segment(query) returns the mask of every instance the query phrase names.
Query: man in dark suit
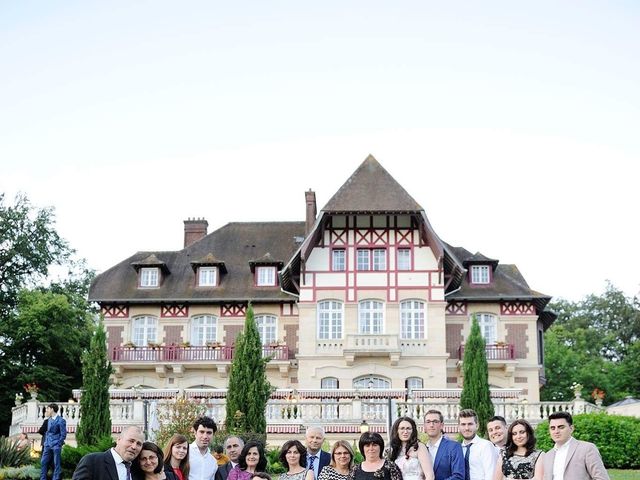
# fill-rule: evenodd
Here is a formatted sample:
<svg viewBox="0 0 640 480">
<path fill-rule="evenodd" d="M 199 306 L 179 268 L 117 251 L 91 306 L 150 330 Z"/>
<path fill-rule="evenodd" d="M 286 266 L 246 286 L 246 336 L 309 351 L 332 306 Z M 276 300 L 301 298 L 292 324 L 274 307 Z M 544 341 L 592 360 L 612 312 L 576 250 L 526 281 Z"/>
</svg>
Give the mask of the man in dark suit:
<svg viewBox="0 0 640 480">
<path fill-rule="evenodd" d="M 431 457 L 435 476 L 435 480 L 465 480 L 465 466 L 463 453 L 461 444 L 457 442 L 450 440 L 443 435 L 444 419 L 440 411 L 436 410 L 428 410 L 425 415 L 425 431 L 428 436 L 427 446 Z"/>
<path fill-rule="evenodd" d="M 136 459 L 140 452 L 144 441 L 144 435 L 139 427 L 132 426 L 125 429 L 121 432 L 116 442 L 115 447 L 105 452 L 93 453 L 87 455 L 82 458 L 75 470 L 72 479 L 75 480 L 131 480 L 131 475 L 130 470 L 132 461 Z"/>
<path fill-rule="evenodd" d="M 61 450 L 67 434 L 66 421 L 62 417 L 58 415 L 58 404 L 51 403 L 46 408 L 46 415 L 48 418 L 46 435 L 42 450 L 41 467 L 41 480 L 46 480 L 49 465 L 52 460 L 54 465 L 53 476 L 53 480 L 60 480 L 62 471 L 61 464 Z"/>
<path fill-rule="evenodd" d="M 215 476 L 216 480 L 227 480 L 228 473 L 238 464 L 238 459 L 244 445 L 244 441 L 240 438 L 236 436 L 230 436 L 225 439 L 224 445 L 225 453 L 229 458 L 229 462 L 219 466 Z"/>
<path fill-rule="evenodd" d="M 318 479 L 321 470 L 331 462 L 331 455 L 327 452 L 321 450 L 325 435 L 323 429 L 318 426 L 314 426 L 307 428 L 305 435 L 307 454 L 307 468 L 314 471 L 314 478 Z"/>
</svg>

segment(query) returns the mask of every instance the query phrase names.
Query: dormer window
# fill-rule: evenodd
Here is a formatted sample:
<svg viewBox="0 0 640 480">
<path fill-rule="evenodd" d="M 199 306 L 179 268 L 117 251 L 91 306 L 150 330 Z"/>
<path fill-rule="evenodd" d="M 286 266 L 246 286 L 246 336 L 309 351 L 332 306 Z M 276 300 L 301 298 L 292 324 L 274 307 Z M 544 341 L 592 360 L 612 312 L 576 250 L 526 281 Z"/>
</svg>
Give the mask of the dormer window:
<svg viewBox="0 0 640 480">
<path fill-rule="evenodd" d="M 198 267 L 198 286 L 203 287 L 213 287 L 217 286 L 218 282 L 218 268 L 213 266 L 207 266 L 205 267 Z"/>
<path fill-rule="evenodd" d="M 490 266 L 486 265 L 472 265 L 471 268 L 471 284 L 490 284 Z"/>
<path fill-rule="evenodd" d="M 144 287 L 148 288 L 153 287 L 158 287 L 160 279 L 160 268 L 141 268 L 139 273 L 140 277 L 140 287 Z"/>
<path fill-rule="evenodd" d="M 260 266 L 255 268 L 255 277 L 257 286 L 276 286 L 276 266 Z"/>
</svg>

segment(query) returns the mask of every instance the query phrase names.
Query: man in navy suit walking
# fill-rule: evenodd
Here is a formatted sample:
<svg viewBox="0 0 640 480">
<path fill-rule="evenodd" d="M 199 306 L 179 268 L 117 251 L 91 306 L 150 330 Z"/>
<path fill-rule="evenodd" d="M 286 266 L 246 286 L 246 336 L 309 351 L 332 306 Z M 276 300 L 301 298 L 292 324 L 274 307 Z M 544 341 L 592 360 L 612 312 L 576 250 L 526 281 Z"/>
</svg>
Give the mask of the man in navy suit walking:
<svg viewBox="0 0 640 480">
<path fill-rule="evenodd" d="M 449 439 L 443 435 L 444 419 L 440 411 L 436 410 L 428 410 L 425 415 L 425 431 L 429 438 L 427 444 L 428 449 L 431 456 L 434 472 L 435 480 L 465 480 L 465 466 L 462 448 L 459 443 Z"/>
<path fill-rule="evenodd" d="M 48 418 L 48 424 L 44 443 L 42 451 L 40 480 L 46 480 L 49 465 L 52 460 L 54 465 L 53 480 L 61 480 L 61 450 L 67 434 L 66 421 L 62 417 L 58 415 L 58 404 L 51 403 L 46 408 L 45 414 Z"/>
</svg>

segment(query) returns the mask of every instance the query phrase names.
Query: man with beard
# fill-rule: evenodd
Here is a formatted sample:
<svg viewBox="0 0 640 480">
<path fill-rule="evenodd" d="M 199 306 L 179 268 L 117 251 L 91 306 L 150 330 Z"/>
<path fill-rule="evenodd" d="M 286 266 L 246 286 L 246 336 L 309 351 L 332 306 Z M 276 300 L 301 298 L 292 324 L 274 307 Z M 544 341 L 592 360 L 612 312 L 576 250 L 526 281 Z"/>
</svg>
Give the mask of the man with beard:
<svg viewBox="0 0 640 480">
<path fill-rule="evenodd" d="M 459 432 L 463 438 L 462 447 L 463 447 L 465 466 L 465 480 L 492 480 L 497 461 L 498 453 L 493 444 L 489 441 L 481 438 L 477 436 L 478 424 L 478 418 L 476 412 L 471 409 L 460 410 L 458 420 Z"/>
</svg>

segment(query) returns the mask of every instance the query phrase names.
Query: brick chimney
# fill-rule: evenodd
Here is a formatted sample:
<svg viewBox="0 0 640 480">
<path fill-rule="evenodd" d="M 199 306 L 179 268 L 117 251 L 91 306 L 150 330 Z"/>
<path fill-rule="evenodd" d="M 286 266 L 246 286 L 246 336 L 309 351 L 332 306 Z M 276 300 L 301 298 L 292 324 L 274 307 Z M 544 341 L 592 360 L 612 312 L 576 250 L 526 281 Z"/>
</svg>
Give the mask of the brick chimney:
<svg viewBox="0 0 640 480">
<path fill-rule="evenodd" d="M 184 246 L 185 248 L 191 245 L 202 238 L 207 235 L 208 223 L 204 218 L 200 219 L 193 218 L 189 218 L 186 220 L 184 220 Z"/>
<path fill-rule="evenodd" d="M 310 189 L 305 192 L 306 206 L 306 215 L 305 236 L 309 234 L 315 222 L 317 213 L 316 201 L 315 192 Z"/>
</svg>

